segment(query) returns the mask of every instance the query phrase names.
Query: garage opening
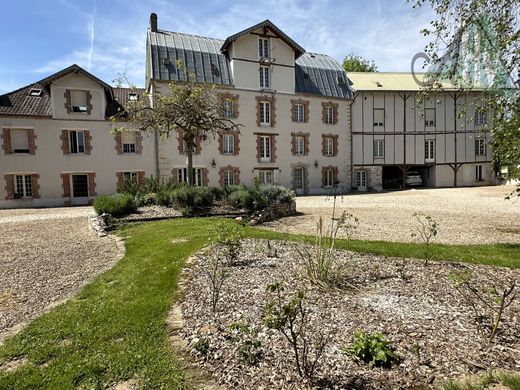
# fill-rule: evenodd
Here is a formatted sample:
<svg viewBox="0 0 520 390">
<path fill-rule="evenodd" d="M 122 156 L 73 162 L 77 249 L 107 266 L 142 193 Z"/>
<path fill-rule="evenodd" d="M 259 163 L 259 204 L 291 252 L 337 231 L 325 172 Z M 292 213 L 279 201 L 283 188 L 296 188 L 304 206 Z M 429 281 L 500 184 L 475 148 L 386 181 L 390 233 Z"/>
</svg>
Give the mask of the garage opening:
<svg viewBox="0 0 520 390">
<path fill-rule="evenodd" d="M 397 166 L 383 166 L 383 172 L 382 176 L 383 180 L 383 189 L 397 189 L 401 188 L 402 184 L 402 173 L 401 169 Z"/>
</svg>

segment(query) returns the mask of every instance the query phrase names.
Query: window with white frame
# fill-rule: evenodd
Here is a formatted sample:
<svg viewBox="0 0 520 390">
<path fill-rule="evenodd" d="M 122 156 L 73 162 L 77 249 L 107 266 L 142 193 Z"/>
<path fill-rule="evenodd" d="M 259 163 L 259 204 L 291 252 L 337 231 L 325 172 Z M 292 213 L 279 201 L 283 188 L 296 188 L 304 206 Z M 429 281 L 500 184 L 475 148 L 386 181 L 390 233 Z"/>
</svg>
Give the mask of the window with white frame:
<svg viewBox="0 0 520 390">
<path fill-rule="evenodd" d="M 138 173 L 136 172 L 131 171 L 127 172 L 123 172 L 123 177 L 124 181 L 131 181 L 135 183 L 139 182 L 138 181 Z"/>
<path fill-rule="evenodd" d="M 235 138 L 233 134 L 224 134 L 223 139 L 223 154 L 228 155 L 234 155 L 235 153 Z"/>
<path fill-rule="evenodd" d="M 476 165 L 475 168 L 475 181 L 483 181 L 483 165 Z"/>
<path fill-rule="evenodd" d="M 263 162 L 271 162 L 271 136 L 260 136 L 259 143 L 260 141 L 260 161 Z"/>
<path fill-rule="evenodd" d="M 80 130 L 80 131 L 76 130 L 72 130 L 70 131 L 69 132 L 69 147 L 70 145 L 69 151 L 72 155 L 73 154 L 85 153 L 85 136 L 84 131 Z"/>
<path fill-rule="evenodd" d="M 425 162 L 434 162 L 435 160 L 435 141 L 433 140 L 426 140 L 425 143 Z"/>
<path fill-rule="evenodd" d="M 235 183 L 235 172 L 232 170 L 225 170 L 223 173 L 223 185 L 226 186 L 234 185 Z"/>
<path fill-rule="evenodd" d="M 260 106 L 260 124 L 263 126 L 270 126 L 271 122 L 271 106 L 270 102 L 265 101 L 261 101 L 259 102 Z"/>
<path fill-rule="evenodd" d="M 335 114 L 334 110 L 334 106 L 327 106 L 326 109 L 326 124 L 334 124 L 334 118 Z"/>
<path fill-rule="evenodd" d="M 234 112 L 234 105 L 232 100 L 230 99 L 224 99 L 223 102 L 223 113 L 225 118 L 233 118 L 235 117 Z"/>
<path fill-rule="evenodd" d="M 202 168 L 193 168 L 194 176 L 194 185 L 197 186 L 201 186 L 203 185 L 202 178 Z M 188 172 L 187 168 L 180 168 L 182 169 L 178 169 L 178 182 L 181 183 L 188 183 Z"/>
<path fill-rule="evenodd" d="M 483 138 L 476 138 L 475 141 L 475 155 L 480 156 L 482 156 L 486 155 L 486 150 L 485 139 Z"/>
<path fill-rule="evenodd" d="M 11 129 L 11 135 L 12 153 L 30 153 L 29 142 L 29 129 Z"/>
<path fill-rule="evenodd" d="M 268 66 L 260 66 L 259 71 L 259 76 L 260 88 L 270 88 L 270 70 Z"/>
<path fill-rule="evenodd" d="M 383 129 L 384 128 L 385 110 L 383 109 L 374 109 L 373 112 L 373 127 L 375 128 L 379 128 Z"/>
<path fill-rule="evenodd" d="M 304 188 L 304 168 L 302 167 L 295 167 L 293 171 L 293 175 L 294 189 L 299 190 L 303 190 Z"/>
<path fill-rule="evenodd" d="M 367 186 L 367 172 L 365 171 L 358 171 L 356 174 L 356 184 L 358 188 L 361 187 L 363 187 L 362 188 Z"/>
<path fill-rule="evenodd" d="M 298 155 L 304 155 L 305 151 L 305 137 L 301 136 L 295 136 L 295 154 Z"/>
<path fill-rule="evenodd" d="M 325 146 L 325 156 L 329 156 L 329 157 L 334 155 L 334 138 L 332 137 L 326 137 L 324 138 Z"/>
<path fill-rule="evenodd" d="M 274 183 L 274 179 L 273 170 L 259 170 L 259 176 L 258 176 L 260 183 L 265 184 L 272 184 Z"/>
<path fill-rule="evenodd" d="M 121 134 L 121 141 L 123 149 L 123 153 L 135 153 L 136 151 L 136 132 L 132 131 L 126 131 L 122 133 Z"/>
<path fill-rule="evenodd" d="M 436 120 L 435 115 L 436 117 L 436 112 L 434 108 L 426 108 L 424 112 L 425 124 L 425 126 L 430 127 L 435 126 Z"/>
<path fill-rule="evenodd" d="M 374 152 L 374 158 L 384 158 L 384 140 L 374 140 L 374 149 L 373 154 Z"/>
<path fill-rule="evenodd" d="M 323 178 L 325 179 L 324 184 L 325 187 L 333 187 L 334 183 L 334 170 L 332 169 L 326 169 L 324 172 L 325 177 Z"/>
<path fill-rule="evenodd" d="M 475 111 L 475 124 L 476 126 L 480 126 L 484 125 L 486 120 L 485 115 L 485 111 L 481 108 L 477 108 Z"/>
<path fill-rule="evenodd" d="M 296 122 L 304 122 L 305 112 L 305 106 L 302 104 L 296 104 L 295 106 L 295 110 L 296 116 L 295 114 Z"/>
<path fill-rule="evenodd" d="M 31 175 L 15 175 L 15 183 L 16 187 L 15 197 L 20 198 L 29 198 L 33 196 L 32 189 L 32 179 Z"/>
<path fill-rule="evenodd" d="M 87 106 L 87 94 L 88 92 L 84 90 L 71 90 L 70 92 L 71 104 L 71 111 L 75 113 L 85 113 L 88 111 Z"/>
<path fill-rule="evenodd" d="M 128 95 L 128 100 L 131 101 L 138 101 L 139 99 L 139 94 L 135 92 L 129 92 Z"/>
<path fill-rule="evenodd" d="M 259 38 L 258 45 L 258 51 L 259 59 L 265 58 L 269 58 L 269 39 L 267 38 Z"/>
</svg>

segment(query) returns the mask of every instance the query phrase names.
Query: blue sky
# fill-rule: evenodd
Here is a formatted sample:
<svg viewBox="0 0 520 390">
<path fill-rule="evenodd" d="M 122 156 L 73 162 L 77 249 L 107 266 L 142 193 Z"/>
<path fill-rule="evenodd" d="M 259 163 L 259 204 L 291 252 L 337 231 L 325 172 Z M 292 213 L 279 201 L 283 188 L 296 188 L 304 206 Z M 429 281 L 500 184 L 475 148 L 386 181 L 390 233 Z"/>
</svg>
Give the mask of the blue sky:
<svg viewBox="0 0 520 390">
<path fill-rule="evenodd" d="M 158 27 L 162 29 L 224 39 L 228 36 L 268 18 L 308 51 L 328 54 L 340 61 L 349 52 L 374 60 L 381 71 L 409 71 L 411 59 L 415 53 L 423 51 L 426 41 L 419 32 L 432 17 L 432 12 L 426 9 L 415 11 L 406 0 L 365 0 L 361 1 L 321 0 L 283 0 L 243 1 L 153 0 L 146 1 L 128 0 L 0 0 L 0 37 L 0 93 L 4 93 L 41 79 L 74 63 L 78 64 L 108 83 L 112 83 L 120 72 L 126 73 L 130 81 L 139 86 L 144 85 L 145 42 L 150 12 L 158 13 Z"/>
</svg>

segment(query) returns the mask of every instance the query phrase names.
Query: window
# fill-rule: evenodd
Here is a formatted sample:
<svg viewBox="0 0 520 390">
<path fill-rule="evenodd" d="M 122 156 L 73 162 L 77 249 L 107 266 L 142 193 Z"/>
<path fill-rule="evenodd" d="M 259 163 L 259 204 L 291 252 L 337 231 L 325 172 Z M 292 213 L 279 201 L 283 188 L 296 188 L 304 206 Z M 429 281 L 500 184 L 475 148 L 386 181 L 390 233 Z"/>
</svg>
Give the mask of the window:
<svg viewBox="0 0 520 390">
<path fill-rule="evenodd" d="M 78 131 L 72 130 L 70 131 L 69 132 L 69 139 L 70 145 L 69 152 L 72 154 L 84 153 L 85 151 L 85 142 L 84 131 Z"/>
<path fill-rule="evenodd" d="M 260 183 L 265 184 L 272 184 L 274 183 L 273 176 L 273 171 L 271 170 L 260 170 L 259 173 L 259 179 Z"/>
<path fill-rule="evenodd" d="M 12 129 L 11 131 L 12 153 L 30 153 L 29 142 L 29 130 L 25 129 Z"/>
<path fill-rule="evenodd" d="M 133 92 L 129 92 L 128 95 L 128 100 L 131 101 L 137 101 L 139 100 L 139 96 L 138 93 Z"/>
<path fill-rule="evenodd" d="M 296 104 L 295 107 L 295 116 L 296 122 L 304 122 L 305 112 L 305 106 L 302 104 Z"/>
<path fill-rule="evenodd" d="M 481 165 L 476 165 L 475 168 L 475 181 L 483 181 L 483 166 Z"/>
<path fill-rule="evenodd" d="M 225 118 L 234 118 L 235 116 L 234 109 L 234 105 L 232 100 L 230 99 L 224 99 L 223 102 L 223 113 Z"/>
<path fill-rule="evenodd" d="M 356 185 L 359 189 L 360 187 L 362 188 L 366 187 L 367 183 L 367 176 L 366 171 L 358 171 L 356 174 Z"/>
<path fill-rule="evenodd" d="M 271 106 L 270 102 L 262 101 L 259 102 L 260 106 L 260 124 L 263 126 L 270 126 L 271 121 L 270 117 L 272 116 L 270 114 Z"/>
<path fill-rule="evenodd" d="M 305 137 L 301 136 L 296 136 L 295 139 L 295 155 L 304 155 L 305 151 Z"/>
<path fill-rule="evenodd" d="M 260 161 L 263 162 L 271 162 L 271 136 L 260 136 Z"/>
<path fill-rule="evenodd" d="M 225 170 L 223 173 L 223 185 L 226 186 L 234 185 L 235 183 L 235 172 L 232 170 Z"/>
<path fill-rule="evenodd" d="M 87 106 L 87 91 L 77 90 L 71 90 L 70 92 L 71 104 L 71 111 L 75 113 L 85 113 L 88 111 Z"/>
<path fill-rule="evenodd" d="M 234 147 L 235 145 L 235 139 L 233 134 L 224 134 L 223 139 L 223 154 L 230 155 L 234 155 L 235 153 Z"/>
<path fill-rule="evenodd" d="M 29 96 L 38 97 L 40 97 L 42 94 L 42 89 L 38 89 L 34 88 L 36 89 L 30 89 Z"/>
<path fill-rule="evenodd" d="M 475 141 L 475 155 L 480 156 L 485 156 L 486 154 L 486 150 L 485 139 L 483 138 L 476 138 Z"/>
<path fill-rule="evenodd" d="M 270 80 L 269 67 L 267 66 L 260 66 L 259 70 L 260 76 L 260 88 L 270 88 Z"/>
<path fill-rule="evenodd" d="M 426 140 L 425 143 L 425 162 L 434 162 L 435 160 L 435 141 L 433 140 Z"/>
<path fill-rule="evenodd" d="M 197 186 L 202 186 L 202 168 L 193 168 L 194 174 L 194 185 Z M 181 183 L 188 183 L 188 179 L 187 168 L 180 168 L 182 169 L 178 169 L 178 182 Z"/>
<path fill-rule="evenodd" d="M 425 126 L 435 126 L 435 117 L 436 113 L 434 108 L 428 108 L 426 109 L 425 110 Z"/>
<path fill-rule="evenodd" d="M 269 58 L 269 40 L 266 38 L 259 38 L 258 47 L 258 49 L 259 59 L 264 58 Z"/>
<path fill-rule="evenodd" d="M 379 128 L 383 129 L 384 127 L 385 110 L 383 109 L 374 109 L 373 112 L 373 116 L 374 118 L 373 123 L 373 127 L 375 128 Z"/>
<path fill-rule="evenodd" d="M 334 107 L 332 106 L 327 106 L 326 109 L 326 124 L 334 124 L 334 115 L 335 117 Z"/>
<path fill-rule="evenodd" d="M 302 167 L 298 167 L 294 168 L 293 178 L 294 182 L 294 189 L 297 190 L 303 190 L 304 188 L 304 168 Z"/>
<path fill-rule="evenodd" d="M 373 154 L 374 152 L 374 158 L 384 158 L 384 140 L 374 140 L 374 149 Z"/>
<path fill-rule="evenodd" d="M 29 198 L 33 196 L 32 191 L 32 179 L 31 175 L 15 175 L 15 179 L 16 189 L 15 198 Z"/>
<path fill-rule="evenodd" d="M 325 177 L 323 178 L 325 179 L 324 183 L 324 187 L 333 187 L 334 183 L 334 170 L 332 169 L 326 169 L 324 172 Z"/>
<path fill-rule="evenodd" d="M 324 140 L 325 144 L 324 148 L 325 156 L 333 156 L 334 154 L 334 138 L 330 137 L 325 137 Z"/>
<path fill-rule="evenodd" d="M 121 133 L 121 141 L 123 149 L 123 153 L 135 153 L 136 151 L 136 132 L 132 131 L 126 131 Z"/>
<path fill-rule="evenodd" d="M 484 110 L 480 108 L 477 108 L 475 112 L 475 125 L 480 126 L 484 125 L 486 120 Z"/>
<path fill-rule="evenodd" d="M 84 174 L 80 175 L 72 175 L 72 177 L 73 197 L 87 197 L 89 196 L 88 185 L 88 176 Z"/>
<path fill-rule="evenodd" d="M 138 176 L 137 172 L 123 172 L 123 177 L 124 181 L 133 181 L 131 182 L 137 183 L 138 181 Z"/>
</svg>

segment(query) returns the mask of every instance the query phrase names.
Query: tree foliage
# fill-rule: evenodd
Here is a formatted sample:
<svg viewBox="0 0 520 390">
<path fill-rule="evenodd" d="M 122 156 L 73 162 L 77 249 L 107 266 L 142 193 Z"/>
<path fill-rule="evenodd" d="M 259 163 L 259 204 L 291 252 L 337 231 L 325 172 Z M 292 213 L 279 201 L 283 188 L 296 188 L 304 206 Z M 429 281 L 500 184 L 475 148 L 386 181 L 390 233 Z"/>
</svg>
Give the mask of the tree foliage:
<svg viewBox="0 0 520 390">
<path fill-rule="evenodd" d="M 346 72 L 377 72 L 377 67 L 374 61 L 370 61 L 365 59 L 360 56 L 358 56 L 351 52 L 344 58 L 342 66 Z"/>
<path fill-rule="evenodd" d="M 520 5 L 517 0 L 408 0 L 413 4 L 413 8 L 430 7 L 434 10 L 436 16 L 430 23 L 430 27 L 421 31 L 431 39 L 425 50 L 431 60 L 430 67 L 440 73 L 439 69 L 444 68 L 442 73 L 463 90 L 468 90 L 468 84 L 464 85 L 468 75 L 481 75 L 482 67 L 475 72 L 476 65 L 485 65 L 492 76 L 485 79 L 486 83 L 483 105 L 492 134 L 495 165 L 495 169 L 507 168 L 509 178 L 520 179 L 520 95 L 519 90 L 520 84 L 518 75 L 520 59 Z M 464 77 L 456 77 L 463 73 Z"/>
<path fill-rule="evenodd" d="M 124 131 L 128 125 L 143 132 L 152 132 L 157 131 L 161 138 L 168 138 L 173 133 L 181 132 L 188 163 L 187 169 L 189 186 L 194 185 L 193 155 L 197 144 L 197 139 L 205 139 L 209 136 L 221 135 L 226 130 L 239 130 L 240 125 L 224 117 L 223 102 L 221 95 L 215 85 L 197 83 L 195 75 L 188 74 L 187 81 L 183 82 L 170 82 L 168 94 L 162 94 L 158 91 L 139 101 L 129 101 L 121 112 L 118 119 L 124 116 L 127 122 L 122 126 L 115 127 L 115 131 Z"/>
</svg>

